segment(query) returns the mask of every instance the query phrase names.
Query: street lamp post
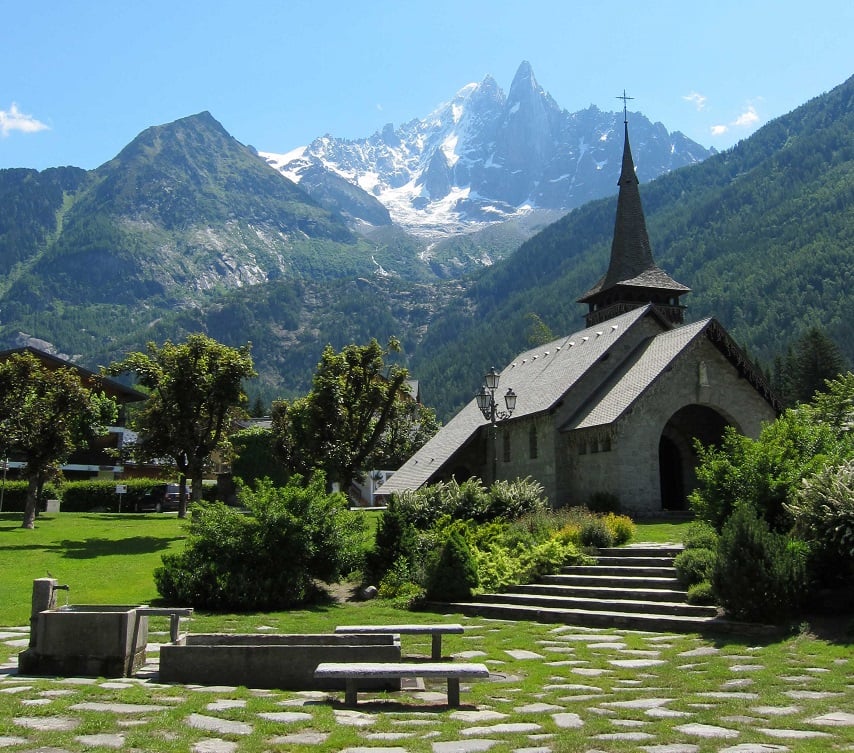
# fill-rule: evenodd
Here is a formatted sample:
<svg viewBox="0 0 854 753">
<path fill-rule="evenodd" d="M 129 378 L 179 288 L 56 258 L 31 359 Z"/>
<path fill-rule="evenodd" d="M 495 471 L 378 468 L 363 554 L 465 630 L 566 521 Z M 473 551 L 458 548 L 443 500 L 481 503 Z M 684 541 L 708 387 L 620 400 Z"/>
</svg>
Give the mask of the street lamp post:
<svg viewBox="0 0 854 753">
<path fill-rule="evenodd" d="M 510 417 L 515 409 L 517 397 L 516 393 L 510 387 L 504 395 L 504 402 L 506 410 L 500 410 L 495 399 L 495 394 L 499 385 L 500 375 L 493 366 L 484 377 L 484 383 L 480 392 L 475 396 L 478 407 L 484 416 L 490 422 L 492 429 L 493 447 L 492 480 L 493 484 L 497 479 L 497 423 Z"/>
</svg>

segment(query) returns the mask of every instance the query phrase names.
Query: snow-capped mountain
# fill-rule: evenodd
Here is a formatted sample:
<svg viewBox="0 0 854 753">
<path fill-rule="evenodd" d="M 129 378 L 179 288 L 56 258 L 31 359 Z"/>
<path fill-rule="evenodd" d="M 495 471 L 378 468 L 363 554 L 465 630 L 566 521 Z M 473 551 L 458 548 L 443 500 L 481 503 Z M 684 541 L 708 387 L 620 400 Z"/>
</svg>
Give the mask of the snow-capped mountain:
<svg viewBox="0 0 854 753">
<path fill-rule="evenodd" d="M 298 184 L 311 174 L 311 186 L 304 184 L 309 193 L 321 183 L 317 176 L 325 171 L 330 181 L 343 179 L 367 192 L 386 207 L 393 222 L 418 235 L 439 236 L 465 232 L 541 209 L 566 211 L 594 199 L 615 193 L 623 142 L 623 112 L 604 112 L 593 106 L 572 114 L 563 109 L 538 85 L 529 62 L 522 62 L 506 95 L 491 76 L 466 86 L 426 118 L 413 120 L 395 129 L 391 123 L 367 139 L 345 140 L 326 135 L 285 154 L 259 153 L 269 163 Z M 669 133 L 662 123 L 653 123 L 637 112 L 629 117 L 633 152 L 640 180 L 649 180 L 669 170 L 704 160 L 711 152 L 678 132 Z M 350 216 L 377 225 L 376 210 L 370 218 L 349 211 Z"/>
</svg>

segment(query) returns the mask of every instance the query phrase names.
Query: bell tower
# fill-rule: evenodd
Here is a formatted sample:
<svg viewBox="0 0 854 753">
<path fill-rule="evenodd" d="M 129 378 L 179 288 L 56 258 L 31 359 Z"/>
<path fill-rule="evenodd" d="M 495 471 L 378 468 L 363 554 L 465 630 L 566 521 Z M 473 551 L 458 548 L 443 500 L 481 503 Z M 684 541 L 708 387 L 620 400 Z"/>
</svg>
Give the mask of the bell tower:
<svg viewBox="0 0 854 753">
<path fill-rule="evenodd" d="M 652 303 L 666 319 L 676 324 L 683 324 L 684 305 L 680 304 L 680 296 L 690 292 L 689 288 L 675 281 L 654 262 L 646 227 L 629 139 L 625 103 L 628 98 L 625 94 L 620 98 L 624 100 L 624 145 L 616 215 L 609 266 L 606 274 L 577 302 L 589 304 L 585 322 L 589 327 L 630 310 Z"/>
</svg>

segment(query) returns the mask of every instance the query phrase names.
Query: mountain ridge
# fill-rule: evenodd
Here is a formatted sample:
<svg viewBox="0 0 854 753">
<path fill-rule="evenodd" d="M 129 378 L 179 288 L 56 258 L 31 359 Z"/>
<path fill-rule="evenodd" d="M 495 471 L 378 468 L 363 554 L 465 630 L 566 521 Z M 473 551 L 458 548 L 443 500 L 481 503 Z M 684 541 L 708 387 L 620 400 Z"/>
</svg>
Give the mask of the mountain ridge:
<svg viewBox="0 0 854 753">
<path fill-rule="evenodd" d="M 529 62 L 521 62 L 506 96 L 492 76 L 466 86 L 424 118 L 411 120 L 396 129 L 390 124 L 365 139 L 336 139 L 328 134 L 287 153 L 259 152 L 260 156 L 298 184 L 308 170 L 336 175 L 381 200 L 395 223 L 412 233 L 432 240 L 478 229 L 540 210 L 568 211 L 592 199 L 616 193 L 615 183 L 608 178 L 607 165 L 620 162 L 622 113 L 604 113 L 593 106 L 573 114 L 562 109 L 538 83 Z M 703 159 L 714 153 L 636 112 L 632 114 L 638 137 L 638 175 L 644 180 Z"/>
</svg>

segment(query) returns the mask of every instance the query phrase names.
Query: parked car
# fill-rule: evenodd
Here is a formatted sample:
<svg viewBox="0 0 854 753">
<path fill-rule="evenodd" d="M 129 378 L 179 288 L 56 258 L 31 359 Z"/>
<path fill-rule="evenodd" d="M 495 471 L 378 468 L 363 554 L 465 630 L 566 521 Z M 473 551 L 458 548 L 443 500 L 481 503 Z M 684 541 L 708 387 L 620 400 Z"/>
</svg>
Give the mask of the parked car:
<svg viewBox="0 0 854 753">
<path fill-rule="evenodd" d="M 177 511 L 179 507 L 180 495 L 180 488 L 178 484 L 158 484 L 149 488 L 143 495 L 141 500 L 136 506 L 136 510 L 140 512 L 154 512 Z"/>
</svg>

